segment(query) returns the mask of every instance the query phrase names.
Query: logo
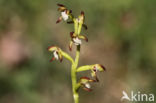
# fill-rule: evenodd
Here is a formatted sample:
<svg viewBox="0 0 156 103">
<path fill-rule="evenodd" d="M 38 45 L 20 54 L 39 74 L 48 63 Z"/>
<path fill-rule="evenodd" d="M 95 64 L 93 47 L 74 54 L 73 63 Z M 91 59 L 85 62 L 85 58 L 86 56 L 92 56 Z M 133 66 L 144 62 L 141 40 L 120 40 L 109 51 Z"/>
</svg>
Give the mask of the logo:
<svg viewBox="0 0 156 103">
<path fill-rule="evenodd" d="M 142 101 L 153 102 L 154 100 L 154 94 L 146 94 L 142 93 L 139 91 L 135 93 L 136 92 L 131 91 L 130 95 L 128 95 L 124 90 L 122 93 L 123 95 L 121 99 L 121 101 L 127 100 L 130 101 Z"/>
</svg>

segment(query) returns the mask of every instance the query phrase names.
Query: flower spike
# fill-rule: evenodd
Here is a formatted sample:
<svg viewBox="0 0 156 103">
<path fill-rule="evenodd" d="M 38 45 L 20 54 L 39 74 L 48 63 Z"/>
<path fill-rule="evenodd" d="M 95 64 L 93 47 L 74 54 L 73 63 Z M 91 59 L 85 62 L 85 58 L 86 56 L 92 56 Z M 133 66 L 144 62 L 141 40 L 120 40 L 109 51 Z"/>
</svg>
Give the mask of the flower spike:
<svg viewBox="0 0 156 103">
<path fill-rule="evenodd" d="M 55 60 L 59 60 L 61 63 L 63 59 L 64 58 L 71 62 L 71 73 L 72 87 L 73 95 L 75 103 L 79 103 L 79 95 L 78 91 L 81 86 L 84 90 L 91 92 L 89 91 L 92 91 L 91 84 L 91 83 L 98 82 L 99 82 L 99 80 L 97 76 L 97 72 L 101 72 L 106 70 L 104 66 L 100 64 L 87 65 L 79 67 L 78 68 L 79 62 L 82 40 L 84 40 L 87 42 L 88 42 L 88 38 L 85 36 L 81 34 L 82 28 L 86 29 L 87 30 L 88 28 L 86 24 L 84 23 L 85 21 L 85 15 L 84 11 L 81 11 L 80 15 L 77 17 L 73 16 L 72 14 L 72 10 L 68 9 L 62 4 L 57 4 L 58 8 L 58 10 L 60 13 L 60 15 L 57 20 L 56 23 L 60 23 L 61 21 L 65 21 L 69 24 L 74 24 L 74 32 L 70 32 L 70 37 L 71 39 L 69 45 L 69 50 L 72 51 L 72 45 L 75 44 L 76 46 L 76 54 L 74 58 L 72 58 L 69 54 L 62 50 L 58 47 L 56 46 L 52 46 L 48 47 L 48 51 L 52 52 L 53 56 L 50 61 L 51 62 Z M 88 69 L 91 73 L 91 78 L 85 77 L 81 77 L 80 80 L 77 80 L 77 74 L 78 72 L 87 71 Z"/>
</svg>

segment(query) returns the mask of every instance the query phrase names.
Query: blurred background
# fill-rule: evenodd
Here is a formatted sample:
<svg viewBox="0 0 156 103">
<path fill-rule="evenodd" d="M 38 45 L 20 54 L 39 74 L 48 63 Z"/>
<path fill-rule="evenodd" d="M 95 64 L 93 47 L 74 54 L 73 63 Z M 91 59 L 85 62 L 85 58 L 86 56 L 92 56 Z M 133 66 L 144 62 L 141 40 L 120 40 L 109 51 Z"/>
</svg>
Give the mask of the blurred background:
<svg viewBox="0 0 156 103">
<path fill-rule="evenodd" d="M 47 47 L 53 45 L 57 45 L 74 57 L 75 46 L 72 52 L 68 51 L 69 39 L 70 41 L 69 32 L 73 31 L 73 25 L 67 25 L 64 21 L 56 25 L 56 21 L 60 14 L 57 10 L 57 2 L 65 5 L 70 9 L 72 9 L 74 15 L 78 16 L 82 9 L 85 13 L 86 19 L 86 23 L 89 29 L 87 31 L 83 29 L 81 34 L 85 34 L 89 39 L 88 43 L 84 42 L 82 46 L 79 66 L 89 64 L 93 64 L 98 63 L 102 64 L 106 67 L 107 71 L 98 74 L 100 82 L 92 84 L 93 91 L 91 92 L 80 90 L 80 103 L 124 103 L 120 101 L 124 89 L 129 95 L 131 91 L 145 93 L 151 93 L 156 94 L 156 39 L 156 0 L 82 0 L 15 0 L 0 0 L 0 103 L 73 103 L 72 91 L 71 88 L 70 67 L 70 63 L 64 59 L 62 63 L 55 61 L 51 63 L 49 61 L 53 55 L 47 51 Z M 90 71 L 78 74 L 78 78 L 82 76 L 90 76 Z"/>
</svg>

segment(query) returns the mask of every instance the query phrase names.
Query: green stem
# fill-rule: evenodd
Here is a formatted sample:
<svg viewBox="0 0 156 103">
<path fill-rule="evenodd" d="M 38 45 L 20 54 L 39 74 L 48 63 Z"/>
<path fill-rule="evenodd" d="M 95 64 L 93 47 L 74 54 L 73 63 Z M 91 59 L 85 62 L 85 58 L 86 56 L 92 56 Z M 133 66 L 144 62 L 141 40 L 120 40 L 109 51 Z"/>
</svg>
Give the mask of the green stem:
<svg viewBox="0 0 156 103">
<path fill-rule="evenodd" d="M 74 18 L 73 21 L 74 21 L 74 25 L 75 33 L 78 34 L 78 22 L 76 18 Z"/>
<path fill-rule="evenodd" d="M 82 27 L 82 23 L 79 23 L 78 32 L 78 36 L 80 34 Z"/>
<path fill-rule="evenodd" d="M 77 46 L 76 57 L 74 63 L 72 65 L 71 73 L 72 83 L 72 87 L 73 95 L 75 103 L 79 103 L 79 95 L 77 91 L 78 88 L 77 83 L 78 85 L 77 81 L 77 77 L 76 73 L 77 71 L 76 70 L 78 69 L 76 69 L 78 65 L 80 52 L 80 46 L 81 45 Z"/>
<path fill-rule="evenodd" d="M 79 96 L 76 89 L 77 85 L 76 87 L 77 82 L 76 77 L 76 67 L 75 63 L 73 64 L 72 65 L 71 74 L 72 82 L 72 86 L 73 96 L 75 103 L 79 103 Z"/>
<path fill-rule="evenodd" d="M 76 68 L 77 68 L 79 60 L 80 50 L 80 44 L 79 46 L 78 44 L 76 53 L 75 64 Z"/>
<path fill-rule="evenodd" d="M 78 85 L 77 80 L 77 67 L 79 62 L 80 50 L 80 45 L 77 46 L 77 47 L 75 60 L 73 64 L 72 62 L 71 72 L 72 84 L 72 88 L 74 101 L 75 103 L 79 103 L 79 98 L 78 89 L 80 85 Z M 78 21 L 76 19 L 72 19 L 74 20 L 74 24 L 75 34 L 79 35 L 80 33 Z"/>
</svg>

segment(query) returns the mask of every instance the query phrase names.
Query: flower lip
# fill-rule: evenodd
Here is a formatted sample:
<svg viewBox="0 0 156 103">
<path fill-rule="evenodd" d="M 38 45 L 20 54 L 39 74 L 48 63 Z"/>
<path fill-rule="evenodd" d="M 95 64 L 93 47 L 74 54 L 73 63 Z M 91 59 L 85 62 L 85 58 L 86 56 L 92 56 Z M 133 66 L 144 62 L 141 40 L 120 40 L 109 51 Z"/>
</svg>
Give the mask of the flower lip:
<svg viewBox="0 0 156 103">
<path fill-rule="evenodd" d="M 81 45 L 82 44 L 81 40 L 77 37 L 72 39 L 74 40 L 73 41 L 75 45 Z"/>
<path fill-rule="evenodd" d="M 69 16 L 66 11 L 67 10 L 63 11 L 62 10 L 61 15 L 64 21 L 66 21 L 67 20 Z"/>
<path fill-rule="evenodd" d="M 87 84 L 86 82 L 85 87 L 90 89 L 91 87 L 91 86 L 88 82 Z"/>
<path fill-rule="evenodd" d="M 54 51 L 53 54 L 56 60 L 60 59 L 59 58 L 58 52 L 56 51 Z"/>
</svg>

